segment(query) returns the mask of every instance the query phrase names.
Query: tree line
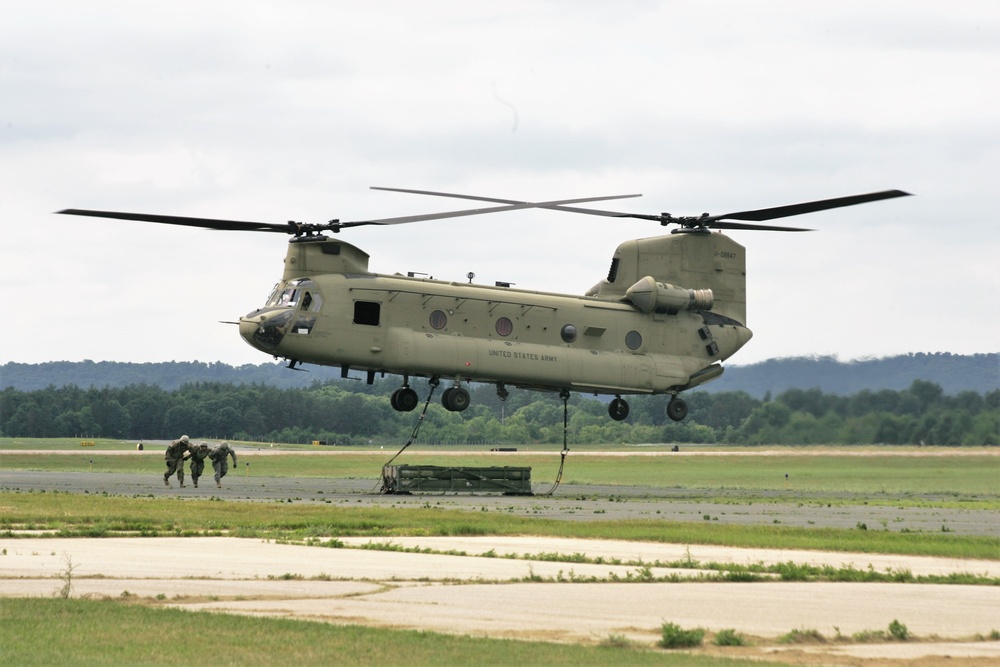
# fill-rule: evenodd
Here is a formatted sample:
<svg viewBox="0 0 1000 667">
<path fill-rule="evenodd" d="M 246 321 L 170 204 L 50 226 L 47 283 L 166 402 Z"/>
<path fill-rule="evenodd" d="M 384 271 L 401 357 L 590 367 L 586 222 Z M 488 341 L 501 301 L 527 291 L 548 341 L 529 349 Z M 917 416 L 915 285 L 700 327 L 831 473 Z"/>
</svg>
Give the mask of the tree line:
<svg viewBox="0 0 1000 667">
<path fill-rule="evenodd" d="M 803 386 L 816 387 L 829 394 L 850 395 L 865 389 L 878 389 L 904 390 L 915 380 L 931 378 L 950 396 L 963 391 L 989 392 L 1000 387 L 1000 352 L 963 355 L 947 353 L 915 353 L 890 357 L 841 362 L 834 357 L 789 357 L 772 359 L 748 365 L 728 364 L 724 376 L 701 388 L 710 393 L 744 391 L 756 398 Z M 158 386 L 170 391 L 195 382 L 235 384 L 262 384 L 285 388 L 307 388 L 318 382 L 326 383 L 340 378 L 341 368 L 306 364 L 307 373 L 289 371 L 284 361 L 232 366 L 219 362 L 178 361 L 137 363 L 101 361 L 55 361 L 32 364 L 9 362 L 0 366 L 0 389 L 10 387 L 26 391 L 71 385 L 124 387 L 142 383 Z"/>
<path fill-rule="evenodd" d="M 393 411 L 389 394 L 399 386 L 396 380 L 377 380 L 372 385 L 342 380 L 289 389 L 257 384 L 191 383 L 171 391 L 143 383 L 120 388 L 51 387 L 27 392 L 8 388 L 0 392 L 0 436 L 50 438 L 172 439 L 188 433 L 191 437 L 248 441 L 306 443 L 319 440 L 331 445 L 400 444 L 410 436 L 424 403 L 410 414 Z M 569 443 L 694 443 L 748 445 L 787 444 L 913 444 L 965 446 L 1000 445 L 1000 390 L 984 394 L 968 391 L 949 397 L 938 384 L 917 380 L 906 390 L 861 391 L 849 396 L 831 395 L 817 389 L 793 389 L 758 400 L 745 392 L 690 392 L 684 395 L 690 408 L 688 418 L 678 424 L 666 418 L 664 396 L 627 396 L 632 410 L 626 421 L 616 422 L 608 418 L 606 402 L 573 393 L 568 408 Z M 419 442 L 434 444 L 489 444 L 562 443 L 564 406 L 556 394 L 512 390 L 507 401 L 500 401 L 491 385 L 471 385 L 472 405 L 462 413 L 447 412 L 438 402 L 444 386 L 436 390 L 420 429 Z M 425 381 L 412 384 L 424 401 L 431 389 Z"/>
</svg>

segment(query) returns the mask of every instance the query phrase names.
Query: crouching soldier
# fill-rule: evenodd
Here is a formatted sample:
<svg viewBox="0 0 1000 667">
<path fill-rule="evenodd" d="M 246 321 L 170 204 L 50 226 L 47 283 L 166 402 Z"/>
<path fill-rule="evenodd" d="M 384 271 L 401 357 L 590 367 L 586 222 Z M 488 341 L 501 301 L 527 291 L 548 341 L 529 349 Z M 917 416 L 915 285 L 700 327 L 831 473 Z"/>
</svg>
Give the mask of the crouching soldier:
<svg viewBox="0 0 1000 667">
<path fill-rule="evenodd" d="M 167 469 L 163 477 L 164 486 L 170 487 L 169 478 L 176 472 L 177 478 L 181 487 L 184 487 L 184 460 L 188 458 L 191 447 L 187 435 L 182 435 L 180 439 L 171 442 L 165 452 L 165 463 Z"/>
<path fill-rule="evenodd" d="M 204 470 L 205 465 L 204 461 L 209 455 L 211 451 L 207 443 L 203 441 L 197 446 L 190 449 L 190 470 L 194 488 L 198 488 L 198 480 Z"/>
<path fill-rule="evenodd" d="M 235 451 L 224 441 L 210 451 L 209 457 L 212 461 L 213 468 L 215 472 L 214 477 L 218 488 L 221 488 L 221 478 L 227 474 L 228 470 L 228 456 L 232 457 L 234 467 L 237 463 L 237 459 Z"/>
</svg>

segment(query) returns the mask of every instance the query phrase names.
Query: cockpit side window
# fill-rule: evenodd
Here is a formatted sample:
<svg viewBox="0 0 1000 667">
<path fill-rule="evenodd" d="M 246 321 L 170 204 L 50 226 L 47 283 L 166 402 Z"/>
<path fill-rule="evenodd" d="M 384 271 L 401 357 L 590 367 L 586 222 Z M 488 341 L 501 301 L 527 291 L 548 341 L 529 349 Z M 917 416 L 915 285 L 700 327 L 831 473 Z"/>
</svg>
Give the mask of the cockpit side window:
<svg viewBox="0 0 1000 667">
<path fill-rule="evenodd" d="M 300 307 L 302 311 L 320 312 L 322 305 L 322 297 L 317 291 L 306 291 L 302 298 Z"/>
</svg>

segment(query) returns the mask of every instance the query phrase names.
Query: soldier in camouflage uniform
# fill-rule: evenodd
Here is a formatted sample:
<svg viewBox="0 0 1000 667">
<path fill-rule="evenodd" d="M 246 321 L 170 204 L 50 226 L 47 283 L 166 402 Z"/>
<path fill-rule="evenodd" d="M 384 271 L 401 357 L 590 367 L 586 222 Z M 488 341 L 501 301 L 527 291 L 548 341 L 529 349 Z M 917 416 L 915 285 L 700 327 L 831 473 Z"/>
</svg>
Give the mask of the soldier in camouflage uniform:
<svg viewBox="0 0 1000 667">
<path fill-rule="evenodd" d="M 190 451 L 190 470 L 194 488 L 198 488 L 198 480 L 204 469 L 205 465 L 204 461 L 208 456 L 211 450 L 208 444 L 203 441 L 197 446 L 192 447 Z"/>
<path fill-rule="evenodd" d="M 183 462 L 188 457 L 191 447 L 187 435 L 182 435 L 180 439 L 173 441 L 167 448 L 165 454 L 165 463 L 167 469 L 163 477 L 164 486 L 170 487 L 169 477 L 176 473 L 180 486 L 184 488 L 184 475 Z"/>
<path fill-rule="evenodd" d="M 237 459 L 235 451 L 224 441 L 210 451 L 209 457 L 212 461 L 213 468 L 215 472 L 214 477 L 218 488 L 221 488 L 221 478 L 227 474 L 228 470 L 228 457 L 231 456 L 233 461 L 233 466 L 237 465 Z"/>
</svg>

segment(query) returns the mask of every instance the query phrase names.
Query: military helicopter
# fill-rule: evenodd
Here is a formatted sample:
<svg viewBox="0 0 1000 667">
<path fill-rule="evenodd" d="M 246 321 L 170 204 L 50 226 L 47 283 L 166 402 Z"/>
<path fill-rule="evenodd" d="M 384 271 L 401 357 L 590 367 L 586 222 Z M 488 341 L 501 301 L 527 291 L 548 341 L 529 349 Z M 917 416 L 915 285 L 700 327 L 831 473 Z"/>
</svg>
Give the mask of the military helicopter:
<svg viewBox="0 0 1000 667">
<path fill-rule="evenodd" d="M 625 195 L 534 202 L 400 188 L 375 189 L 489 202 L 497 206 L 394 218 L 314 224 L 290 221 L 284 224 L 75 209 L 57 213 L 227 230 L 290 234 L 283 274 L 263 304 L 239 319 L 239 333 L 249 345 L 295 368 L 302 364 L 339 366 L 345 379 L 351 370 L 364 371 L 370 384 L 379 373 L 402 376 L 401 386 L 391 395 L 391 407 L 404 413 L 416 409 L 420 399 L 409 383 L 413 377 L 429 378 L 433 387 L 447 380 L 441 401 L 448 411 L 463 411 L 471 404 L 467 383 L 492 383 L 501 399 L 508 397 L 508 386 L 559 392 L 565 402 L 571 391 L 613 396 L 607 407 L 611 419 L 624 420 L 630 412 L 625 395 L 659 394 L 669 396 L 665 414 L 675 422 L 684 419 L 689 409 L 679 394 L 721 376 L 723 364 L 753 337 L 746 323 L 746 248 L 716 230 L 811 231 L 807 229 L 758 224 L 769 220 L 909 195 L 899 189 L 762 209 L 691 217 L 620 212 L 574 206 L 578 204 L 639 196 Z M 354 245 L 328 235 L 361 225 L 387 225 L 534 208 L 621 218 L 630 217 L 679 226 L 667 235 L 625 241 L 614 252 L 607 276 L 581 296 L 512 288 L 509 283 L 486 285 L 440 280 L 411 274 L 377 274 L 369 270 L 369 255 Z"/>
</svg>

